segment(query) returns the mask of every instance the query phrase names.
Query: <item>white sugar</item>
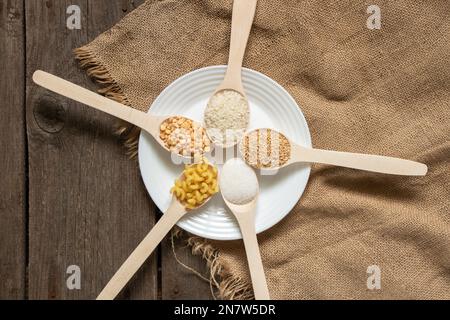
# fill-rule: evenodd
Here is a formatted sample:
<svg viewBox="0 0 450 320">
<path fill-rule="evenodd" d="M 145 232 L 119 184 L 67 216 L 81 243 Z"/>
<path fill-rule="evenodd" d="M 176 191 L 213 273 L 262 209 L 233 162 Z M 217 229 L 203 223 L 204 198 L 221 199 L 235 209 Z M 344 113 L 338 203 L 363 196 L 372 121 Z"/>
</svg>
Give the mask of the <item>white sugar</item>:
<svg viewBox="0 0 450 320">
<path fill-rule="evenodd" d="M 220 188 L 224 198 L 231 203 L 238 205 L 243 205 L 248 203 L 255 199 L 258 193 L 259 187 L 257 177 L 253 169 L 246 164 L 242 159 L 231 159 L 226 162 L 221 172 L 220 179 Z"/>
</svg>

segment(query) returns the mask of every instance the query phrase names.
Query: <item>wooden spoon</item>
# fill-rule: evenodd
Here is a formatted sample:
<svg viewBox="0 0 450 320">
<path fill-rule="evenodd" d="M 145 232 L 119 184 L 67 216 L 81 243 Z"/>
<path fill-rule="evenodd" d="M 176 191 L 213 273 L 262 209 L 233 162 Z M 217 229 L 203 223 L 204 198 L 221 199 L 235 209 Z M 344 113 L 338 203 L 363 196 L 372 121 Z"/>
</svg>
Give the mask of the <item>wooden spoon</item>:
<svg viewBox="0 0 450 320">
<path fill-rule="evenodd" d="M 230 202 L 224 197 L 223 197 L 226 204 L 234 215 L 240 228 L 244 243 L 253 288 L 256 301 L 257 300 L 269 300 L 270 297 L 265 275 L 261 257 L 255 228 L 256 198 L 249 203 L 242 205 L 237 205 Z"/>
<path fill-rule="evenodd" d="M 232 90 L 236 91 L 245 97 L 246 95 L 242 83 L 242 75 L 241 77 L 243 60 L 256 10 L 257 0 L 234 0 L 233 5 L 231 36 L 229 57 L 227 69 L 224 80 L 217 88 L 214 94 L 220 91 L 227 90 Z"/>
<path fill-rule="evenodd" d="M 368 171 L 387 174 L 411 176 L 425 176 L 428 170 L 426 165 L 421 163 L 403 159 L 377 155 L 353 153 L 307 148 L 296 144 L 288 139 L 282 134 L 270 129 L 258 129 L 261 130 L 270 130 L 272 134 L 280 134 L 280 143 L 283 137 L 288 140 L 291 148 L 289 159 L 284 164 L 271 166 L 269 169 L 278 169 L 299 162 L 318 163 L 338 166 Z M 243 143 L 247 140 L 245 138 L 240 145 L 240 150 L 248 164 L 255 167 L 255 161 L 249 161 L 245 156 Z M 247 136 L 252 135 L 250 132 Z"/>
<path fill-rule="evenodd" d="M 38 70 L 33 75 L 33 81 L 37 84 L 51 91 L 109 114 L 128 122 L 148 132 L 165 150 L 170 151 L 164 142 L 160 137 L 160 127 L 162 123 L 173 116 L 158 116 L 149 114 L 132 108 L 102 96 L 68 81 L 43 71 Z M 201 124 L 197 124 L 200 128 Z"/>
<path fill-rule="evenodd" d="M 229 57 L 226 73 L 223 81 L 216 89 L 213 96 L 222 91 L 229 90 L 238 92 L 246 101 L 247 107 L 248 109 L 248 102 L 242 82 L 242 66 L 245 52 L 256 10 L 257 0 L 234 0 L 233 7 L 231 34 Z M 209 129 L 210 139 L 217 145 L 227 148 L 236 145 L 239 141 L 225 141 L 225 143 L 214 138 L 214 136 Z M 242 128 L 244 132 L 248 128 Z M 207 128 L 211 129 L 215 130 L 215 128 Z"/>
<path fill-rule="evenodd" d="M 174 197 L 168 209 L 159 220 L 157 224 L 152 229 L 126 260 L 114 275 L 98 296 L 96 300 L 113 300 L 118 295 L 133 276 L 140 268 L 158 245 L 166 235 L 187 211 L 185 207 Z"/>
<path fill-rule="evenodd" d="M 177 200 L 175 196 L 174 196 L 168 209 L 167 210 L 148 234 L 136 248 L 118 270 L 102 291 L 97 298 L 97 300 L 113 300 L 120 292 L 153 252 L 156 247 L 173 227 L 187 212 L 187 210 L 184 205 Z M 210 196 L 208 199 L 196 208 L 197 209 L 206 204 L 211 198 Z M 184 179 L 184 173 L 181 178 Z"/>
<path fill-rule="evenodd" d="M 240 159 L 230 159 L 225 164 L 222 169 L 220 184 L 221 193 L 224 201 L 234 215 L 240 228 L 244 243 L 252 282 L 256 300 L 266 300 L 270 299 L 267 285 L 257 240 L 255 225 L 256 202 L 259 191 L 259 186 L 257 177 L 253 170 L 249 167 Z M 244 179 L 248 184 L 235 186 L 229 183 L 236 181 L 236 179 Z M 237 195 L 240 195 L 237 199 Z"/>
</svg>

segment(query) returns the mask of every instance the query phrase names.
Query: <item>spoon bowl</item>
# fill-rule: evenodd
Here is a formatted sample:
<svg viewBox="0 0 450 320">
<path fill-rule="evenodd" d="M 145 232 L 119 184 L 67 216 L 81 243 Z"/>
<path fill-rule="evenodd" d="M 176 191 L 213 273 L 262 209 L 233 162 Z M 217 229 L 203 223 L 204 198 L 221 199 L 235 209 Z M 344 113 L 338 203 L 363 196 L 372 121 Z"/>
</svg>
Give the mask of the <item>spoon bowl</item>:
<svg viewBox="0 0 450 320">
<path fill-rule="evenodd" d="M 229 201 L 224 197 L 223 198 L 223 199 L 228 208 L 230 209 L 235 216 L 239 215 L 240 216 L 245 216 L 243 215 L 249 216 L 248 212 L 253 212 L 256 208 L 257 201 L 257 197 L 249 203 L 241 205 L 234 204 Z"/>
</svg>

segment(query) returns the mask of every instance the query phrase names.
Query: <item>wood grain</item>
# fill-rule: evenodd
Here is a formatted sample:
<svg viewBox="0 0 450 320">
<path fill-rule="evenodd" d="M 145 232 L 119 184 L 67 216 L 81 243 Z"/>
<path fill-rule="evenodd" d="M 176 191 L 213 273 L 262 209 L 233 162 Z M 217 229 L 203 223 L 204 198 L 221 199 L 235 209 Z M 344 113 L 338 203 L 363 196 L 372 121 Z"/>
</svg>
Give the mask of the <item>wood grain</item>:
<svg viewBox="0 0 450 320">
<path fill-rule="evenodd" d="M 123 262 L 154 224 L 156 208 L 150 200 L 140 179 L 137 163 L 128 159 L 119 139 L 113 135 L 115 119 L 37 87 L 30 81 L 34 70 L 41 68 L 93 90 L 97 88 L 77 66 L 72 54 L 72 49 L 87 43 L 114 25 L 125 15 L 141 4 L 144 0 L 38 0 L 34 1 L 10 0 L 0 3 L 0 66 L 3 76 L 0 80 L 0 95 L 2 108 L 0 146 L 0 170 L 9 174 L 3 175 L 0 193 L 0 299 L 94 299 Z M 176 262 L 171 247 L 170 238 L 166 238 L 158 252 L 144 265 L 119 298 L 142 299 L 211 299 L 209 285 Z M 206 274 L 206 266 L 201 258 L 192 256 L 189 249 L 178 243 L 177 254 L 183 262 Z M 80 6 L 82 13 L 82 30 L 70 30 L 66 29 L 67 7 L 74 4 Z M 66 286 L 66 268 L 72 264 L 81 267 L 81 290 L 68 290 Z"/>
<path fill-rule="evenodd" d="M 131 278 L 141 267 L 144 263 L 159 245 L 164 238 L 181 218 L 188 212 L 182 203 L 180 203 L 174 196 L 169 207 L 165 213 L 159 220 L 157 224 L 153 227 L 139 245 L 134 250 L 111 279 L 102 291 L 97 298 L 97 300 L 112 300 L 116 298 L 117 294 L 121 292 Z"/>
<path fill-rule="evenodd" d="M 26 226 L 25 218 L 26 212 L 26 192 L 25 188 L 26 174 L 26 146 L 24 126 L 24 65 L 23 4 L 22 0 L 0 1 L 0 4 L 0 99 L 1 112 L 0 121 L 0 127 L 2 131 L 0 138 L 0 171 L 2 175 L 0 189 L 0 299 L 25 299 L 25 284 L 26 252 L 25 248 Z"/>
<path fill-rule="evenodd" d="M 213 299 L 211 292 L 209 283 L 203 280 L 191 271 L 184 267 L 176 260 L 172 247 L 170 235 L 162 242 L 161 255 L 162 268 L 161 269 L 162 299 L 173 300 L 208 300 Z M 174 239 L 175 247 L 175 253 L 178 259 L 187 266 L 199 272 L 207 278 L 209 278 L 207 266 L 202 257 L 198 256 L 193 256 L 189 247 L 187 247 L 185 241 L 181 239 Z"/>
<path fill-rule="evenodd" d="M 113 25 L 125 14 L 122 1 L 85 0 L 59 1 L 26 1 L 27 63 L 27 124 L 29 143 L 29 204 L 29 296 L 33 299 L 94 299 L 121 264 L 154 224 L 154 206 L 149 199 L 140 180 L 137 164 L 126 157 L 120 141 L 113 135 L 115 119 L 96 111 L 48 92 L 32 84 L 31 77 L 34 70 L 42 69 L 94 90 L 94 86 L 78 68 L 72 54 L 72 49 L 84 44 Z M 152 299 L 157 297 L 157 261 L 154 256 L 146 264 L 122 294 L 121 298 Z M 81 30 L 67 30 L 65 24 L 66 8 L 73 3 L 80 6 L 83 18 Z M 71 265 L 77 265 L 81 268 L 82 284 L 81 290 L 68 290 L 66 286 L 66 268 Z"/>
</svg>

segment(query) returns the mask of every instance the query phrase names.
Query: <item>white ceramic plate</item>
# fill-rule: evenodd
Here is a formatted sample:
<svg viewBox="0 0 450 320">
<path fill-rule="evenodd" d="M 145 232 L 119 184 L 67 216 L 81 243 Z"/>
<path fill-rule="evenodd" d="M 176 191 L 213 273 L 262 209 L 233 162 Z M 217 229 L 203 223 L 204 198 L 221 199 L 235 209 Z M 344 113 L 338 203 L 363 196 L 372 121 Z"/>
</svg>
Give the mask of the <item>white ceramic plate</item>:
<svg viewBox="0 0 450 320">
<path fill-rule="evenodd" d="M 311 140 L 309 130 L 305 119 L 299 107 L 287 91 L 272 79 L 254 70 L 243 69 L 243 81 L 251 109 L 250 130 L 258 128 L 270 128 L 280 131 L 297 143 L 304 146 L 311 147 Z M 150 109 L 152 114 L 163 115 L 183 115 L 203 123 L 203 112 L 210 97 L 225 75 L 225 66 L 213 66 L 197 70 L 183 76 L 172 83 L 163 91 L 153 103 Z M 298 201 L 303 193 L 310 174 L 310 167 L 306 165 L 295 164 L 281 170 L 275 175 L 270 176 L 258 174 L 261 189 L 257 204 L 256 231 L 259 233 L 272 227 L 287 215 Z M 163 150 L 147 133 L 143 132 L 140 137 L 139 146 L 139 164 L 144 183 L 151 197 L 160 210 L 164 212 L 168 208 L 171 198 L 169 191 L 175 180 L 182 172 L 184 166 L 173 163 L 170 154 Z M 203 207 L 188 214 L 177 225 L 185 230 L 202 237 L 218 240 L 233 240 L 242 238 L 236 222 L 226 207 L 219 193 Z M 221 165 L 218 165 L 220 174 Z"/>
</svg>

